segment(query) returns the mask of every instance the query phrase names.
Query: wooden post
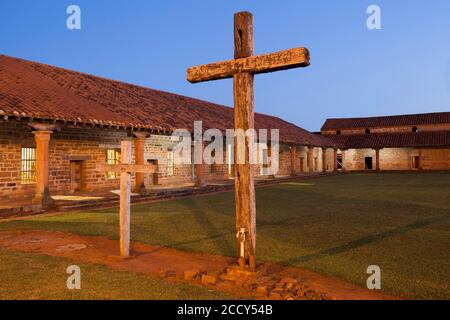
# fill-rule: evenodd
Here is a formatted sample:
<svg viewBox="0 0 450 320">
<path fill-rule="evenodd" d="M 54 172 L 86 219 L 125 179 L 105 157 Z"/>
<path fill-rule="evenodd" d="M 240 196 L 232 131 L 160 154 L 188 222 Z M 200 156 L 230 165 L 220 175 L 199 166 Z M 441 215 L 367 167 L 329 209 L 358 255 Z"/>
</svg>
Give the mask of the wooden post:
<svg viewBox="0 0 450 320">
<path fill-rule="evenodd" d="M 380 171 L 380 150 L 378 147 L 376 150 L 375 148 L 376 154 L 376 171 Z"/>
<path fill-rule="evenodd" d="M 249 266 L 251 270 L 255 270 L 256 232 L 256 206 L 253 167 L 249 162 L 249 142 L 247 137 L 245 144 L 246 159 L 244 164 L 236 163 L 238 150 L 237 149 L 238 144 L 235 139 L 235 168 L 236 228 L 238 235 L 240 231 L 245 231 L 244 254 L 243 258 L 240 250 L 240 242 L 244 240 L 241 237 L 237 238 L 238 255 L 245 260 L 245 264 Z M 249 129 L 254 128 L 254 75 L 249 72 L 239 72 L 234 75 L 234 107 L 235 129 L 241 129 L 245 132 Z M 243 58 L 252 56 L 254 47 L 253 36 L 253 17 L 251 13 L 247 12 L 242 12 L 235 15 L 234 29 L 235 59 Z"/>
<path fill-rule="evenodd" d="M 308 146 L 308 164 L 309 170 L 310 172 L 314 172 L 314 147 L 310 146 L 309 148 Z"/>
<path fill-rule="evenodd" d="M 135 152 L 135 164 L 140 165 L 145 165 L 145 142 L 147 135 L 146 133 L 137 132 L 134 133 L 135 139 L 134 138 Z M 132 192 L 139 193 L 144 193 L 146 189 L 145 184 L 145 173 L 141 172 L 136 172 L 135 177 L 135 184 Z"/>
<path fill-rule="evenodd" d="M 198 188 L 204 188 L 206 185 L 204 169 L 204 164 L 196 164 L 195 167 L 196 173 L 196 177 L 195 186 Z"/>
<path fill-rule="evenodd" d="M 121 172 L 120 189 L 120 252 L 122 257 L 129 257 L 130 249 L 130 213 L 131 191 L 131 176 L 130 172 Z M 131 164 L 132 154 L 131 141 L 121 141 L 121 164 L 127 165 Z"/>
<path fill-rule="evenodd" d="M 203 155 L 204 150 L 203 141 L 202 142 L 200 137 L 195 142 L 194 150 L 196 162 L 195 165 L 196 180 L 195 181 L 195 187 L 200 188 L 204 188 L 206 185 L 205 171 Z"/>
<path fill-rule="evenodd" d="M 32 131 L 35 137 L 36 147 L 36 192 L 33 201 L 34 205 L 35 204 L 41 205 L 43 208 L 47 208 L 51 206 L 53 202 L 49 190 L 49 143 L 51 135 L 54 132 L 47 130 L 41 130 L 39 131 Z"/>
<path fill-rule="evenodd" d="M 296 176 L 297 174 L 296 164 L 297 162 L 297 147 L 298 146 L 294 145 L 290 147 L 291 163 L 291 176 Z"/>
<path fill-rule="evenodd" d="M 333 165 L 333 169 L 335 172 L 338 171 L 337 158 L 337 154 L 338 150 L 336 148 L 332 150 L 334 151 L 333 159 L 334 163 Z"/>
<path fill-rule="evenodd" d="M 345 165 L 346 161 L 346 151 L 349 149 L 341 149 L 342 155 L 342 171 L 344 171 L 345 173 L 346 169 Z"/>
</svg>

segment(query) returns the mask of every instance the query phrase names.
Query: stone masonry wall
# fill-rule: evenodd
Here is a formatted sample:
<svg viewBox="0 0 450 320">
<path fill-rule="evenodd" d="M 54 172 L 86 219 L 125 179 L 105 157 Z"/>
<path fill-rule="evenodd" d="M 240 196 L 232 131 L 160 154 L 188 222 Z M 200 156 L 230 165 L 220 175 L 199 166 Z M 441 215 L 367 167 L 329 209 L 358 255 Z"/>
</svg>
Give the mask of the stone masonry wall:
<svg viewBox="0 0 450 320">
<path fill-rule="evenodd" d="M 34 185 L 30 184 L 24 185 L 20 184 L 21 162 L 21 146 L 30 147 L 34 147 L 33 135 L 29 132 L 24 131 L 21 125 L 18 123 L 0 122 L 0 200 L 7 200 L 13 198 L 20 199 L 29 197 L 30 193 L 34 193 Z"/>
<path fill-rule="evenodd" d="M 119 189 L 119 178 L 108 178 L 106 174 L 98 168 L 98 164 L 107 163 L 107 149 L 120 149 L 120 141 L 130 139 L 128 132 L 109 129 L 104 129 L 88 127 L 76 127 L 64 126 L 61 130 L 53 132 L 49 145 L 49 187 L 52 195 L 67 194 L 71 193 L 71 161 L 81 162 L 82 169 L 81 190 L 86 191 Z M 20 178 L 21 168 L 21 147 L 35 147 L 33 131 L 26 123 L 14 121 L 6 121 L 1 123 L 0 132 L 0 201 L 14 199 L 28 199 L 34 196 L 35 184 L 21 184 Z M 192 165 L 174 164 L 172 175 L 168 167 L 168 156 L 178 142 L 173 140 L 168 136 L 153 135 L 146 139 L 144 150 L 146 163 L 158 159 L 159 169 L 158 181 L 160 185 L 169 185 L 174 186 L 195 181 L 195 172 Z M 228 162 L 229 153 L 224 150 L 225 163 L 205 165 L 205 176 L 207 181 L 226 179 L 230 177 Z M 289 176 L 291 172 L 291 156 L 289 146 L 284 144 L 280 144 L 280 165 L 277 176 Z M 307 160 L 307 152 L 308 148 L 299 146 L 297 150 L 296 168 L 298 173 L 309 172 Z M 315 171 L 322 171 L 322 150 L 314 147 Z M 153 184 L 153 175 L 147 174 L 145 180 L 146 186 L 151 188 Z M 333 151 L 329 148 L 327 157 L 331 171 Z M 261 176 L 261 171 L 258 167 L 254 173 Z M 133 146 L 133 162 L 134 160 L 134 144 Z M 178 155 L 174 154 L 174 161 Z"/>
<path fill-rule="evenodd" d="M 413 156 L 420 156 L 420 165 L 422 170 L 450 170 L 450 148 L 385 148 L 380 150 L 380 170 L 384 171 L 395 170 L 417 170 L 413 168 Z M 360 171 L 365 170 L 365 157 L 373 157 L 373 168 L 376 168 L 375 150 L 371 149 L 351 149 L 344 151 L 344 166 L 346 171 Z"/>
<path fill-rule="evenodd" d="M 120 149 L 120 141 L 130 138 L 126 132 L 114 130 L 85 127 L 65 127 L 53 133 L 49 145 L 49 187 L 52 195 L 67 194 L 71 192 L 71 161 L 82 161 L 82 189 L 86 191 L 118 189 L 120 184 L 120 178 L 109 179 L 104 171 L 99 170 L 98 164 L 107 162 L 107 149 Z M 21 147 L 35 148 L 33 130 L 25 123 L 13 121 L 1 122 L 0 131 L 0 201 L 15 199 L 28 199 L 34 196 L 35 184 L 21 184 L 20 178 L 21 168 Z M 166 185 L 176 185 L 182 183 L 193 182 L 194 174 L 192 165 L 178 165 L 174 164 L 173 175 L 169 175 L 168 164 L 168 154 L 176 144 L 169 136 L 153 135 L 146 140 L 145 147 L 145 160 L 158 160 L 159 166 L 159 184 Z M 228 177 L 228 164 L 222 164 L 205 165 L 205 173 L 207 180 L 223 179 Z M 146 178 L 146 186 L 151 187 L 154 179 L 150 173 Z M 134 162 L 134 144 L 132 149 Z"/>
</svg>

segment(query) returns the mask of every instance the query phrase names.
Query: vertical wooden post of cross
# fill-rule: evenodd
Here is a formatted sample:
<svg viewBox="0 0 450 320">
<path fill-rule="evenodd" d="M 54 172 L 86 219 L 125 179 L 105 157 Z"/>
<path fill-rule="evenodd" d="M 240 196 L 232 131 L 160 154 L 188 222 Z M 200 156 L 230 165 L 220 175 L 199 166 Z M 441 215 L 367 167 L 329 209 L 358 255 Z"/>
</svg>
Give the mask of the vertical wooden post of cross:
<svg viewBox="0 0 450 320">
<path fill-rule="evenodd" d="M 244 245 L 246 256 L 240 258 L 245 260 L 241 264 L 248 265 L 253 271 L 255 266 L 256 230 L 256 206 L 253 167 L 249 161 L 249 138 L 246 136 L 245 147 L 245 163 L 237 163 L 238 149 L 237 151 L 238 144 L 235 139 L 235 178 L 236 226 L 237 231 L 245 230 L 245 237 L 247 238 Z M 245 132 L 249 129 L 254 129 L 254 75 L 250 72 L 238 72 L 234 75 L 235 129 L 237 130 L 241 129 Z M 253 56 L 254 51 L 253 28 L 253 15 L 247 12 L 243 12 L 235 15 L 234 30 L 235 59 L 245 58 Z M 237 238 L 238 257 L 242 255 L 240 248 L 241 238 Z"/>
<path fill-rule="evenodd" d="M 120 185 L 120 252 L 122 257 L 129 257 L 130 249 L 130 213 L 131 191 L 131 172 L 121 172 Z M 127 165 L 131 164 L 132 156 L 132 152 L 131 141 L 121 141 L 121 163 Z"/>
</svg>

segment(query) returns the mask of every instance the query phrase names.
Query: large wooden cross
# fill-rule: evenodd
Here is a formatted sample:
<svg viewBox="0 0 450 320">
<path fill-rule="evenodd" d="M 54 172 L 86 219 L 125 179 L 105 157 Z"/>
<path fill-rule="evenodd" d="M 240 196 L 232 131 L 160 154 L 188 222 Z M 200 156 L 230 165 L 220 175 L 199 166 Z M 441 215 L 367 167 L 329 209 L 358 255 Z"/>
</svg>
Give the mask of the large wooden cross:
<svg viewBox="0 0 450 320">
<path fill-rule="evenodd" d="M 234 38 L 235 52 L 233 60 L 192 67 L 187 70 L 187 80 L 192 83 L 229 78 L 234 78 L 234 122 L 235 129 L 241 129 L 245 131 L 254 127 L 254 75 L 288 69 L 309 66 L 309 51 L 305 48 L 295 48 L 275 53 L 254 56 L 253 25 L 253 15 L 248 12 L 241 12 L 234 15 Z M 249 163 L 249 142 L 247 139 L 245 148 L 246 152 L 246 160 L 244 164 L 235 163 L 235 187 L 237 243 L 240 265 L 254 270 L 255 266 L 256 232 L 256 214 L 255 191 L 253 172 L 253 168 Z M 238 145 L 235 140 L 235 151 Z M 235 161 L 238 153 L 235 152 Z"/>
<path fill-rule="evenodd" d="M 100 165 L 100 170 L 107 172 L 117 172 L 121 173 L 120 188 L 120 253 L 122 257 L 129 257 L 130 251 L 130 213 L 131 191 L 131 173 L 156 173 L 156 165 L 139 165 L 131 164 L 132 156 L 132 145 L 131 141 L 121 141 L 121 164 L 115 165 L 104 164 Z"/>
</svg>

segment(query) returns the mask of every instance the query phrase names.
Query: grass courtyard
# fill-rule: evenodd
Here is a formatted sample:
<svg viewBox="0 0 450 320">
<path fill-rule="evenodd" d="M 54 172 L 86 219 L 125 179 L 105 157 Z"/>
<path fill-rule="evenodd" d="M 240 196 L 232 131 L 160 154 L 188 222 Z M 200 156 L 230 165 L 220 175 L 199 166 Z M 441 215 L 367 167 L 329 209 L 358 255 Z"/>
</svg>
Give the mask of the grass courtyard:
<svg viewBox="0 0 450 320">
<path fill-rule="evenodd" d="M 93 264 L 81 263 L 69 259 L 54 257 L 38 254 L 23 253 L 0 249 L 0 299 L 23 299 L 27 300 L 34 299 L 99 300 L 125 299 L 148 300 L 186 300 L 197 299 L 216 300 L 233 299 L 228 295 L 218 292 L 214 292 L 197 286 L 180 283 L 169 283 L 157 278 L 152 278 L 132 273 L 112 270 L 105 266 Z M 76 264 L 82 269 L 82 275 L 81 290 L 67 290 L 66 285 L 67 278 L 66 267 Z"/>
<path fill-rule="evenodd" d="M 352 174 L 283 184 L 257 189 L 257 259 L 302 267 L 346 280 L 364 286 L 367 278 L 366 270 L 369 265 L 379 265 L 382 273 L 382 288 L 391 294 L 413 298 L 430 298 L 450 299 L 450 173 L 384 173 L 380 174 Z M 235 255 L 234 204 L 234 193 L 225 193 L 188 199 L 183 199 L 144 205 L 137 205 L 132 207 L 132 239 L 146 244 L 167 246 L 184 250 L 205 252 L 229 256 Z M 47 217 L 36 217 L 32 219 L 0 222 L 0 230 L 30 229 L 68 232 L 82 235 L 105 236 L 118 239 L 118 209 L 70 213 Z M 24 264 L 32 264 L 34 258 L 41 264 L 49 264 L 57 269 L 59 259 L 8 252 L 0 250 L 0 294 L 4 284 L 19 290 L 21 282 L 37 277 L 41 292 L 52 276 L 50 271 L 45 275 L 28 273 L 17 277 L 18 270 Z M 121 297 L 120 290 L 134 286 L 156 285 L 153 291 L 164 290 L 165 283 L 147 283 L 138 277 L 111 271 L 98 266 L 89 266 L 97 269 L 100 278 L 107 277 L 110 271 L 117 280 L 117 297 Z M 195 288 L 181 286 L 171 293 L 173 298 L 193 297 L 220 298 L 220 295 Z M 156 292 L 153 298 L 159 298 Z"/>
</svg>

